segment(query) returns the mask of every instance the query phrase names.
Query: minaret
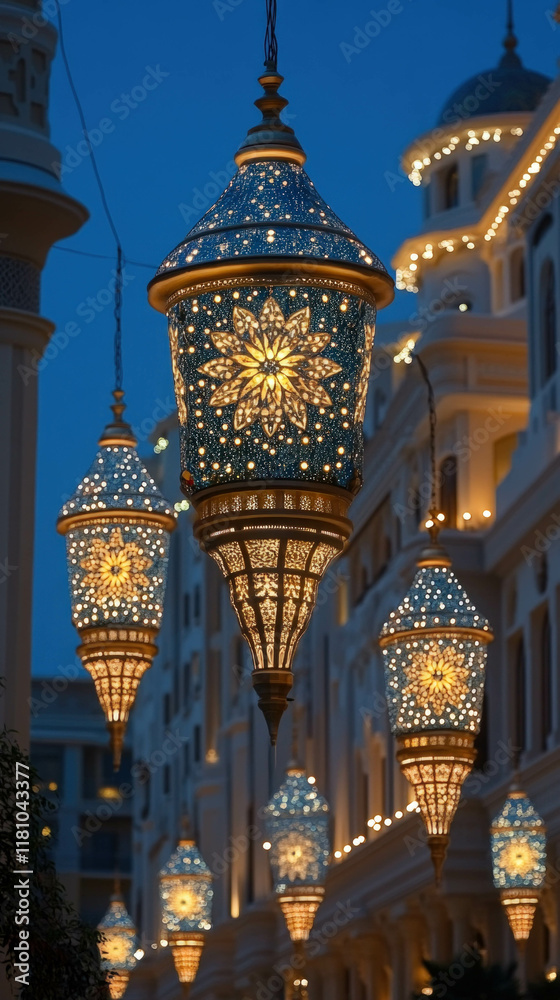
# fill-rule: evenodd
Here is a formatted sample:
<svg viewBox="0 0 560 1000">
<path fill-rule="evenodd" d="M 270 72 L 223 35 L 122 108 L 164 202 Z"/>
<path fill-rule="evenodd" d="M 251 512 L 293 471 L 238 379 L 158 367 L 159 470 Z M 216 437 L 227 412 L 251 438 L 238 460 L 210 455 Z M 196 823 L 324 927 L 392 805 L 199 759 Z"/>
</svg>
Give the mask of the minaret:
<svg viewBox="0 0 560 1000">
<path fill-rule="evenodd" d="M 54 243 L 77 232 L 89 216 L 86 208 L 64 192 L 60 183 L 60 156 L 49 140 L 48 106 L 50 70 L 58 34 L 42 12 L 40 1 L 0 0 L 0 423 L 2 430 L 2 473 L 0 477 L 0 674 L 6 685 L 0 693 L 0 722 L 17 731 L 23 748 L 29 745 L 29 724 L 32 580 L 38 381 L 38 363 L 55 329 L 54 324 L 40 314 L 40 281 L 47 254 Z"/>
</svg>

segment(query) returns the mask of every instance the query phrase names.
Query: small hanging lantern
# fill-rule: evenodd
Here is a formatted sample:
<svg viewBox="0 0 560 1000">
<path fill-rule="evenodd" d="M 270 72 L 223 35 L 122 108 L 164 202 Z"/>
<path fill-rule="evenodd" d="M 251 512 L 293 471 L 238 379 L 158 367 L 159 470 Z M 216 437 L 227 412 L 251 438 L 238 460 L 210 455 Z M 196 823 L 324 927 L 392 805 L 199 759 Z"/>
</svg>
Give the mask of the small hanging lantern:
<svg viewBox="0 0 560 1000">
<path fill-rule="evenodd" d="M 157 651 L 155 639 L 161 623 L 166 580 L 170 532 L 175 528 L 175 514 L 144 467 L 135 449 L 137 443 L 130 427 L 123 419 L 122 390 L 115 390 L 114 419 L 105 429 L 99 441 L 99 450 L 89 471 L 60 512 L 56 529 L 67 538 L 67 558 L 73 622 L 82 640 L 77 652 L 94 681 L 98 697 L 106 717 L 116 771 L 119 767 L 126 724 L 142 675 L 150 666 Z"/>
<path fill-rule="evenodd" d="M 524 791 L 515 786 L 509 793 L 503 807 L 494 820 L 491 829 L 491 847 L 494 885 L 500 892 L 500 897 L 516 942 L 522 949 L 530 934 L 546 871 L 546 829 L 543 821 Z"/>
<path fill-rule="evenodd" d="M 325 882 L 331 850 L 329 835 L 329 807 L 326 801 L 309 782 L 303 768 L 294 763 L 288 766 L 285 781 L 271 799 L 267 807 L 265 819 L 266 832 L 270 843 L 270 862 L 279 903 L 285 918 L 292 942 L 302 942 L 308 939 L 316 913 L 323 899 Z"/>
<path fill-rule="evenodd" d="M 438 542 L 439 523 L 435 495 L 435 408 L 432 388 L 420 358 L 415 354 L 428 385 L 430 408 L 432 483 L 431 510 L 426 525 L 430 534 L 430 543 L 421 554 L 413 583 L 398 609 L 392 612 L 382 629 L 379 642 L 383 652 L 388 707 L 391 729 L 397 740 L 397 758 L 403 773 L 412 786 L 424 820 L 438 886 L 449 840 L 449 830 L 459 802 L 462 786 L 476 759 L 475 738 L 479 731 L 483 699 L 487 645 L 492 639 L 489 624 L 477 611 L 451 569 L 451 560 Z"/>
<path fill-rule="evenodd" d="M 162 909 L 162 919 L 170 944 L 179 981 L 184 984 L 192 983 L 196 976 L 204 944 L 205 934 L 211 927 L 212 900 L 213 896 L 212 875 L 192 839 L 181 839 L 176 849 L 160 872 L 160 894 Z"/>
<path fill-rule="evenodd" d="M 182 490 L 192 498 L 196 513 L 195 533 L 203 549 L 215 559 L 228 582 L 232 603 L 253 657 L 253 683 L 274 744 L 292 683 L 292 661 L 315 605 L 319 583 L 349 537 L 348 507 L 361 485 L 364 415 L 377 308 L 392 302 L 395 286 L 380 261 L 340 220 L 318 194 L 303 167 L 306 157 L 293 131 L 279 117 L 287 101 L 277 93 L 283 79 L 277 71 L 273 5 L 269 4 L 266 72 L 258 79 L 265 93 L 255 102 L 263 116 L 236 153 L 237 172 L 221 197 L 162 264 L 150 286 L 149 299 L 154 308 L 167 313 L 181 440 Z"/>
<path fill-rule="evenodd" d="M 135 952 L 137 948 L 136 933 L 134 924 L 126 909 L 122 898 L 117 891 L 111 898 L 110 905 L 103 919 L 98 926 L 98 930 L 103 934 L 103 941 L 99 944 L 102 966 L 107 972 L 107 978 L 111 1000 L 119 1000 L 126 991 L 130 975 L 136 964 Z"/>
</svg>

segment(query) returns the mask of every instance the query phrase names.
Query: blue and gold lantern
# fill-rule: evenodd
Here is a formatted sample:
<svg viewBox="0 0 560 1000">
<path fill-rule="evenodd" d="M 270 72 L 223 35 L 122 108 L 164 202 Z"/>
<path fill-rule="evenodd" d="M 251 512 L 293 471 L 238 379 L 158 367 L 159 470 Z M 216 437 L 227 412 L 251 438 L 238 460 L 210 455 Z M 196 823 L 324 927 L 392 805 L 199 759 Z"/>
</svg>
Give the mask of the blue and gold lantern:
<svg viewBox="0 0 560 1000">
<path fill-rule="evenodd" d="M 136 964 L 135 952 L 137 948 L 136 931 L 134 924 L 126 909 L 122 898 L 118 892 L 111 897 L 110 905 L 98 928 L 102 935 L 102 940 L 99 944 L 102 968 L 107 971 L 107 978 L 111 1000 L 119 1000 L 125 993 L 131 972 Z"/>
<path fill-rule="evenodd" d="M 425 823 L 438 884 L 449 840 L 449 830 L 459 802 L 463 782 L 471 770 L 476 757 L 474 742 L 480 726 L 484 689 L 487 644 L 493 638 L 488 622 L 479 614 L 452 571 L 449 557 L 437 542 L 437 529 L 431 545 L 423 551 L 413 583 L 398 609 L 392 612 L 383 627 L 379 641 L 383 651 L 387 698 L 391 729 L 397 740 L 397 756 L 403 773 L 412 786 Z"/>
<path fill-rule="evenodd" d="M 66 536 L 68 569 L 73 621 L 82 641 L 77 651 L 83 665 L 92 676 L 108 726 L 115 767 L 119 767 L 126 724 L 141 678 L 157 651 L 155 639 L 161 623 L 166 582 L 170 534 L 175 526 L 176 516 L 143 465 L 136 451 L 137 442 L 131 428 L 123 419 L 122 391 L 115 390 L 114 420 L 106 427 L 99 441 L 99 449 L 91 467 L 74 494 L 63 506 L 57 524 L 58 531 Z"/>
<path fill-rule="evenodd" d="M 304 770 L 294 763 L 288 766 L 285 781 L 271 799 L 266 809 L 265 824 L 270 847 L 270 860 L 275 888 L 292 942 L 307 941 L 317 911 L 324 895 L 324 887 L 331 851 L 329 832 L 329 807 L 326 801 L 309 782 Z"/>
<path fill-rule="evenodd" d="M 204 944 L 205 934 L 211 927 L 212 901 L 213 896 L 212 874 L 204 861 L 193 840 L 185 838 L 181 840 L 167 863 L 160 872 L 159 886 L 162 911 L 162 920 L 172 951 L 178 978 L 181 983 L 192 983 L 196 976 Z"/>
<path fill-rule="evenodd" d="M 376 256 L 345 226 L 316 191 L 303 166 L 306 157 L 292 130 L 279 117 L 287 102 L 277 93 L 282 80 L 273 64 L 260 79 L 265 94 L 255 102 L 264 118 L 249 134 L 236 155 L 238 170 L 223 194 L 160 267 L 149 289 L 150 304 L 167 315 L 181 439 L 182 488 L 196 508 L 195 533 L 201 545 L 217 562 L 229 584 L 232 603 L 253 656 L 253 682 L 274 744 L 292 682 L 291 668 L 297 645 L 309 622 L 320 581 L 350 535 L 348 508 L 362 481 L 363 424 L 377 309 L 393 301 L 393 282 Z"/>
<path fill-rule="evenodd" d="M 510 791 L 502 809 L 494 819 L 491 829 L 491 848 L 494 886 L 500 891 L 501 901 L 507 915 L 512 932 L 518 946 L 523 947 L 530 934 L 546 871 L 546 829 L 543 821 L 525 792 L 515 787 Z"/>
</svg>

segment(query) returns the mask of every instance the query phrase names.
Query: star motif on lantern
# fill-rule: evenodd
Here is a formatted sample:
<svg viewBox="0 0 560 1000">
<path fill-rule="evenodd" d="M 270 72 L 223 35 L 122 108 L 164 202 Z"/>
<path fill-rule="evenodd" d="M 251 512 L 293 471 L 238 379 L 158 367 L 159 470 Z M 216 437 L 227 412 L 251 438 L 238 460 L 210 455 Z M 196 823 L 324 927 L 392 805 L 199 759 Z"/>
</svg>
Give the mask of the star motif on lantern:
<svg viewBox="0 0 560 1000">
<path fill-rule="evenodd" d="M 450 645 L 442 648 L 434 641 L 430 641 L 426 649 L 416 654 L 413 662 L 406 666 L 405 670 L 409 683 L 403 691 L 403 695 L 413 696 L 421 703 L 429 702 L 430 706 L 436 715 L 440 715 L 448 702 L 458 706 L 462 697 L 468 693 L 467 679 L 469 671 L 463 664 L 465 656 Z"/>
<path fill-rule="evenodd" d="M 121 963 L 126 962 L 129 957 L 130 947 L 129 939 L 113 935 L 105 939 L 101 947 L 101 953 L 102 959 L 108 963 L 108 967 L 112 967 Z"/>
<path fill-rule="evenodd" d="M 190 888 L 182 885 L 178 885 L 169 890 L 167 897 L 167 905 L 173 912 L 175 917 L 179 920 L 187 919 L 190 920 L 197 920 L 204 916 L 204 906 L 198 894 Z"/>
<path fill-rule="evenodd" d="M 371 354 L 374 340 L 375 328 L 373 324 L 366 324 L 365 331 L 364 359 L 359 381 L 355 413 L 354 419 L 356 423 L 362 423 L 365 416 L 371 366 Z"/>
<path fill-rule="evenodd" d="M 331 397 L 319 381 L 337 374 L 343 369 L 335 362 L 318 354 L 330 343 L 330 333 L 309 333 L 310 309 L 305 307 L 285 318 L 279 305 L 273 297 L 268 297 L 258 318 L 248 310 L 237 306 L 233 308 L 233 324 L 235 332 L 215 331 L 209 335 L 222 356 L 208 361 L 199 368 L 199 372 L 223 381 L 210 398 L 210 405 L 214 407 L 236 404 L 233 427 L 239 431 L 259 419 L 267 437 L 272 437 L 285 417 L 302 431 L 307 425 L 307 403 L 326 408 L 332 405 Z"/>
<path fill-rule="evenodd" d="M 515 839 L 510 841 L 503 849 L 500 853 L 498 859 L 498 864 L 512 877 L 518 876 L 525 877 L 532 871 L 538 863 L 540 859 L 539 851 L 526 840 Z"/>
<path fill-rule="evenodd" d="M 316 862 L 316 851 L 313 842 L 295 831 L 287 834 L 278 846 L 277 854 L 278 878 L 286 878 L 291 882 L 297 879 L 305 879 L 308 875 L 310 868 Z"/>
<path fill-rule="evenodd" d="M 143 571 L 151 566 L 152 562 L 143 552 L 140 546 L 134 541 L 124 542 L 121 529 L 114 527 L 107 542 L 96 536 L 92 542 L 87 556 L 79 563 L 87 572 L 83 579 L 83 585 L 92 589 L 98 601 L 102 602 L 112 598 L 131 600 L 137 599 L 139 591 L 149 587 L 150 581 Z"/>
</svg>

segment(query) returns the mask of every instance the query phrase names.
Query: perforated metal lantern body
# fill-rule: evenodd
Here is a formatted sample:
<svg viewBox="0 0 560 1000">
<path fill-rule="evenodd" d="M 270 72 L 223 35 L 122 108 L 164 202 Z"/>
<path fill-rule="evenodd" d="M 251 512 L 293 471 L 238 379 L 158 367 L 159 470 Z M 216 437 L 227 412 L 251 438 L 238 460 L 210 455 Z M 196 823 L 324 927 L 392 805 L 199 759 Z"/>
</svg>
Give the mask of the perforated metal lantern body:
<svg viewBox="0 0 560 1000">
<path fill-rule="evenodd" d="M 423 553 L 411 588 L 396 611 L 392 612 L 379 635 L 383 652 L 388 706 L 391 728 L 397 739 L 397 755 L 402 771 L 413 788 L 425 822 L 437 879 L 439 883 L 448 842 L 450 828 L 459 800 L 463 783 L 475 761 L 474 740 L 479 731 L 483 699 L 487 644 L 492 637 L 488 622 L 479 614 L 450 568 L 450 562 L 443 550 L 436 546 Z"/>
<path fill-rule="evenodd" d="M 118 895 L 114 895 L 111 900 L 110 905 L 103 919 L 98 926 L 98 930 L 102 932 L 104 940 L 99 944 L 102 968 L 106 970 L 110 993 L 112 1000 L 117 1000 L 125 994 L 130 974 L 136 964 L 135 952 L 137 948 L 136 930 L 133 922 L 127 911 L 122 898 Z"/>
<path fill-rule="evenodd" d="M 295 766 L 288 769 L 286 779 L 271 799 L 267 807 L 265 820 L 266 832 L 271 845 L 269 856 L 276 891 L 292 941 L 307 941 L 318 908 L 324 895 L 324 887 L 331 850 L 329 835 L 329 808 L 326 801 L 309 782 L 303 769 Z"/>
<path fill-rule="evenodd" d="M 361 483 L 363 439 L 362 430 L 377 307 L 392 301 L 393 284 L 381 263 L 338 218 L 316 192 L 302 165 L 306 158 L 292 132 L 278 117 L 286 102 L 276 93 L 282 77 L 270 72 L 260 79 L 266 95 L 256 102 L 265 115 L 236 155 L 239 169 L 218 201 L 163 263 L 150 287 L 150 303 L 167 314 L 181 437 L 182 484 L 197 508 L 196 536 L 220 566 L 229 584 L 232 602 L 253 656 L 253 681 L 273 742 L 292 682 L 291 667 L 297 645 L 308 624 L 315 603 L 318 583 L 349 537 L 348 505 Z"/>
<path fill-rule="evenodd" d="M 190 983 L 195 979 L 204 943 L 204 933 L 211 928 L 212 900 L 213 896 L 212 875 L 193 841 L 188 839 L 182 839 L 161 872 L 159 885 L 162 910 L 162 921 L 171 946 L 176 970 L 181 983 Z"/>
<path fill-rule="evenodd" d="M 73 622 L 82 642 L 77 651 L 83 664 L 94 680 L 98 697 L 105 714 L 114 754 L 115 766 L 119 765 L 126 723 L 143 673 L 150 666 L 157 649 L 154 642 L 161 623 L 166 582 L 170 532 L 175 528 L 175 514 L 144 467 L 135 449 L 136 441 L 128 425 L 118 420 L 104 431 L 92 466 L 60 513 L 57 528 L 66 537 L 68 569 Z"/>
<path fill-rule="evenodd" d="M 494 819 L 491 830 L 491 847 L 494 884 L 498 890 L 516 942 L 522 946 L 529 937 L 546 872 L 546 829 L 543 821 L 525 792 L 515 788 L 510 791 L 502 809 Z"/>
</svg>

